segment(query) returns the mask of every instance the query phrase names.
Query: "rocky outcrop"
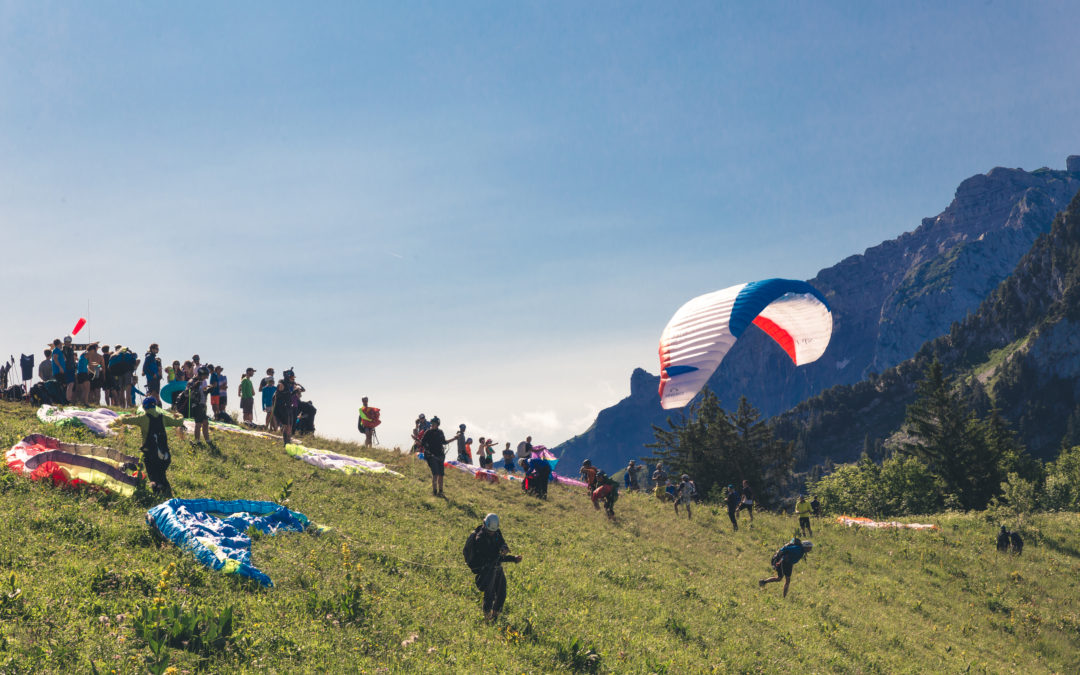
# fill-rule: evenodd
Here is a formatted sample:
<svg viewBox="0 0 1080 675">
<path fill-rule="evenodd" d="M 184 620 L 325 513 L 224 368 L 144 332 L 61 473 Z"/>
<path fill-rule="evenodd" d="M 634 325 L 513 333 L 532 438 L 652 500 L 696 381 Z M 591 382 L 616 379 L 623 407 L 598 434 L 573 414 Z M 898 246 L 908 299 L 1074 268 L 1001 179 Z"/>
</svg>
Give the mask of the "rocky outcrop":
<svg viewBox="0 0 1080 675">
<path fill-rule="evenodd" d="M 1039 235 L 1048 231 L 1054 217 L 1080 189 L 1080 174 L 1072 172 L 1078 163 L 1070 158 L 1069 171 L 1005 169 L 1000 167 L 961 182 L 950 205 L 937 217 L 924 219 L 918 228 L 823 270 L 809 282 L 824 293 L 833 309 L 834 335 L 827 351 L 817 362 L 795 369 L 785 355 L 760 331 L 748 331 L 732 349 L 708 384 L 726 408 L 733 409 L 742 395 L 766 416 L 773 416 L 832 386 L 854 383 L 911 357 L 925 342 L 948 332 L 953 323 L 964 319 L 1010 272 Z M 645 394 L 645 378 L 658 379 L 639 370 L 634 373 L 631 396 L 602 412 L 589 430 L 556 448 L 570 464 L 588 457 L 615 465 L 649 453 L 642 445 L 652 440 L 651 425 L 664 424 L 669 412 L 660 409 L 654 388 Z"/>
</svg>

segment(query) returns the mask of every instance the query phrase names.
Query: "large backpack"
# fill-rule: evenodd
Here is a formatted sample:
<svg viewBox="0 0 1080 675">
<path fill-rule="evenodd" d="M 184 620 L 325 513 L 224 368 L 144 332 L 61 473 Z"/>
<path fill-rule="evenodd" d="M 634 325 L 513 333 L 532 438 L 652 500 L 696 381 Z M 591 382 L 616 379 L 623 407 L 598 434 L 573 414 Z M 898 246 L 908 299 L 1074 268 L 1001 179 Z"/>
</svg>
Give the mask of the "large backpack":
<svg viewBox="0 0 1080 675">
<path fill-rule="evenodd" d="M 466 563 L 470 569 L 475 574 L 479 574 L 483 572 L 483 563 L 477 559 L 476 552 L 476 538 L 480 535 L 483 525 L 479 526 L 468 536 L 463 549 L 463 555 Z"/>
</svg>

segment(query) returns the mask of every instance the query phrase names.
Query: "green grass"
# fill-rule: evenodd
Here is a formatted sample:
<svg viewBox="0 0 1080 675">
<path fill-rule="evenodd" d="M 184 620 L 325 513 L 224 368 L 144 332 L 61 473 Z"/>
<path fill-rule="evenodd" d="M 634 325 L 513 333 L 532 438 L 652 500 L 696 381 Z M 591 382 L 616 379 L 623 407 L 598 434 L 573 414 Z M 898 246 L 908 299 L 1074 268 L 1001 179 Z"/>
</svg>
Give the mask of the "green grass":
<svg viewBox="0 0 1080 675">
<path fill-rule="evenodd" d="M 134 501 L 58 490 L 0 470 L 0 672 L 146 672 L 152 651 L 136 630 L 135 616 L 159 603 L 214 617 L 233 607 L 233 632 L 224 644 L 199 650 L 181 645 L 162 650 L 178 672 L 544 673 L 549 672 L 673 673 L 784 672 L 1077 672 L 1080 668 L 1080 546 L 1076 513 L 1031 516 L 1024 525 L 1028 545 L 1022 558 L 997 554 L 992 543 L 997 526 L 979 514 L 934 515 L 940 532 L 866 531 L 815 521 L 814 551 L 798 565 L 786 601 L 778 583 L 759 591 L 771 553 L 795 531 L 792 517 L 761 513 L 734 534 L 724 513 L 699 504 L 690 522 L 646 495 L 623 495 L 617 503 L 618 524 L 611 524 L 588 503 L 583 490 L 552 486 L 547 503 L 526 497 L 515 483 L 486 484 L 448 468 L 445 500 L 431 497 L 427 465 L 390 452 L 316 440 L 310 445 L 385 461 L 405 476 L 346 476 L 317 469 L 285 455 L 279 443 L 219 432 L 216 452 L 175 441 L 171 479 L 178 497 L 275 499 L 292 479 L 289 505 L 332 531 L 261 537 L 253 545 L 253 561 L 277 583 L 270 590 L 200 567 L 176 547 L 155 543 Z M 493 624 L 482 620 L 479 597 L 460 555 L 465 536 L 489 510 L 499 513 L 505 537 L 524 562 L 507 566 L 508 600 L 504 614 Z M 28 407 L 0 403 L 0 443 L 5 449 L 29 432 L 46 431 Z M 138 431 L 105 442 L 137 452 Z M 62 430 L 55 436 L 93 442 L 85 431 Z"/>
</svg>

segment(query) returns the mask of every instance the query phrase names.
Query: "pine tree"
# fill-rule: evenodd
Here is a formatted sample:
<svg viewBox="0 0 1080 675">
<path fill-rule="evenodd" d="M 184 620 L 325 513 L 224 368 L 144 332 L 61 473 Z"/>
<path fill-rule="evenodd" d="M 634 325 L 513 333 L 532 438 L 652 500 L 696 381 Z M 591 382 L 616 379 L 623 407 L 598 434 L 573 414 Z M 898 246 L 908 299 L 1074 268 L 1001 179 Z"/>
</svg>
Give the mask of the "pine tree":
<svg viewBox="0 0 1080 675">
<path fill-rule="evenodd" d="M 994 437 L 988 440 L 987 425 L 977 418 L 962 404 L 959 393 L 954 392 L 951 381 L 943 375 L 941 363 L 935 359 L 928 367 L 924 377 L 916 386 L 916 401 L 907 407 L 905 430 L 912 440 L 900 446 L 903 453 L 921 459 L 934 474 L 941 479 L 946 493 L 956 505 L 966 509 L 982 509 L 999 490 L 1002 475 L 1000 471 L 1001 446 Z"/>
<path fill-rule="evenodd" d="M 654 449 L 653 459 L 662 460 L 675 476 L 685 472 L 697 483 L 699 493 L 708 494 L 714 487 L 749 480 L 760 496 L 766 497 L 779 491 L 790 479 L 794 444 L 778 441 L 770 429 L 761 419 L 760 413 L 743 398 L 736 412 L 730 415 L 722 409 L 715 395 L 706 388 L 700 400 L 678 421 L 668 420 L 669 430 L 653 425 L 655 442 L 646 446 Z"/>
</svg>

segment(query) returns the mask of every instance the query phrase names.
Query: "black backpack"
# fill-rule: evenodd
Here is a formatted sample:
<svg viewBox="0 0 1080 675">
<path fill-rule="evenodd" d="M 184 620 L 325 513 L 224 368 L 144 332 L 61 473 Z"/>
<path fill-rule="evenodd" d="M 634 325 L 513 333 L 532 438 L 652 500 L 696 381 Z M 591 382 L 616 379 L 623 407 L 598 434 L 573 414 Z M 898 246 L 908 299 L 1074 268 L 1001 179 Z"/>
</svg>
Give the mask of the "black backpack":
<svg viewBox="0 0 1080 675">
<path fill-rule="evenodd" d="M 484 564 L 476 558 L 476 538 L 480 535 L 483 525 L 479 526 L 468 536 L 463 549 L 463 555 L 466 563 L 470 569 L 475 574 L 479 574 L 483 572 Z"/>
</svg>

